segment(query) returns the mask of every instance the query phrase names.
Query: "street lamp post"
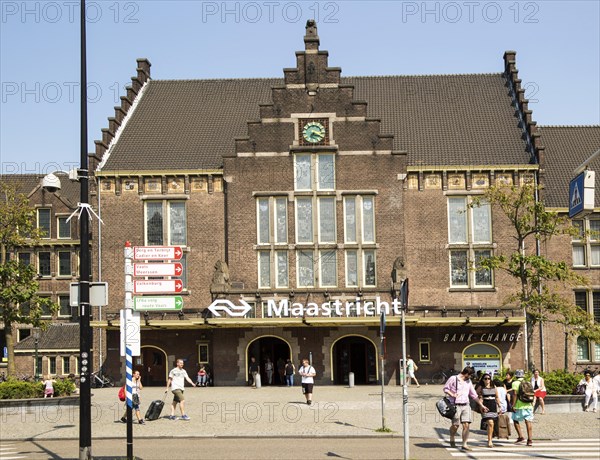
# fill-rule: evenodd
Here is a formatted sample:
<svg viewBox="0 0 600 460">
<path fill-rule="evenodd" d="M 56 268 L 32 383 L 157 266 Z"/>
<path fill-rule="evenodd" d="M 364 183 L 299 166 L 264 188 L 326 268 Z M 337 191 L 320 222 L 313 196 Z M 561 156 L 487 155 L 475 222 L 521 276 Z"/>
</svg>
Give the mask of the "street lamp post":
<svg viewBox="0 0 600 460">
<path fill-rule="evenodd" d="M 89 188 L 89 182 L 87 136 L 87 83 L 86 60 L 86 15 L 85 0 L 80 0 L 80 7 L 80 118 L 80 168 L 76 173 L 70 172 L 69 177 L 80 181 L 79 224 L 80 254 L 79 298 L 80 344 L 80 369 L 79 456 L 79 460 L 91 460 L 91 383 L 90 378 L 92 362 L 91 352 L 92 332 L 90 325 L 91 314 L 90 295 L 90 257 L 89 234 L 89 220 L 93 212 L 88 202 Z M 49 174 L 43 179 L 42 186 L 46 189 L 53 192 L 60 189 L 60 182 L 56 176 Z"/>
<path fill-rule="evenodd" d="M 34 340 L 35 351 L 34 358 L 34 365 L 35 375 L 34 377 L 36 382 L 39 381 L 39 377 L 38 354 L 38 349 L 40 334 L 40 330 L 38 327 L 34 327 L 32 331 L 33 336 Z"/>
<path fill-rule="evenodd" d="M 80 51 L 81 55 L 80 68 L 80 169 L 80 207 L 88 212 L 79 217 L 80 230 L 80 257 L 79 302 L 80 324 L 80 409 L 79 460 L 91 460 L 91 400 L 90 369 L 92 365 L 90 353 L 91 349 L 91 338 L 90 319 L 91 315 L 89 298 L 90 288 L 90 264 L 89 225 L 90 209 L 88 201 L 89 190 L 88 177 L 87 100 L 86 21 L 85 0 L 81 0 L 80 9 Z"/>
</svg>

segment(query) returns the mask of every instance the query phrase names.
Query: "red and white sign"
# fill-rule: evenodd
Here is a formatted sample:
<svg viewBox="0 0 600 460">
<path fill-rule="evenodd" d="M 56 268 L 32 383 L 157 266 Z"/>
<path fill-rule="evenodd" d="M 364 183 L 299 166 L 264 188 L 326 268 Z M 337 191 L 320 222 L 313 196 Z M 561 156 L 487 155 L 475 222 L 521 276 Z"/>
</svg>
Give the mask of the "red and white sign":
<svg viewBox="0 0 600 460">
<path fill-rule="evenodd" d="M 183 268 L 181 263 L 150 263 L 146 264 L 142 263 L 134 263 L 134 276 L 181 276 Z"/>
<path fill-rule="evenodd" d="M 138 246 L 134 248 L 134 254 L 133 258 L 139 260 L 181 260 L 183 253 L 181 247 L 177 246 L 161 247 L 163 246 Z"/>
<path fill-rule="evenodd" d="M 175 280 L 138 280 L 134 281 L 134 293 L 154 293 L 152 294 L 161 293 L 178 293 L 182 292 L 183 284 L 181 280 L 177 279 Z"/>
</svg>

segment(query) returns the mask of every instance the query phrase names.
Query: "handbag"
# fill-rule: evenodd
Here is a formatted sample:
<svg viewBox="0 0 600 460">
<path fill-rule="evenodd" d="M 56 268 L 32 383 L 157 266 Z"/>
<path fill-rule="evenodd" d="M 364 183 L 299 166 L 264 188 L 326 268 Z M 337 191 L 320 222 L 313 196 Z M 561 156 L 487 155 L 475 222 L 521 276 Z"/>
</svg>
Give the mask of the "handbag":
<svg viewBox="0 0 600 460">
<path fill-rule="evenodd" d="M 138 405 L 139 407 L 140 402 L 139 393 L 138 395 L 137 393 L 132 395 L 132 401 L 133 405 Z"/>
<path fill-rule="evenodd" d="M 450 399 L 446 396 L 436 402 L 436 407 L 441 416 L 449 419 L 453 419 L 456 413 L 456 405 L 450 401 Z"/>
</svg>

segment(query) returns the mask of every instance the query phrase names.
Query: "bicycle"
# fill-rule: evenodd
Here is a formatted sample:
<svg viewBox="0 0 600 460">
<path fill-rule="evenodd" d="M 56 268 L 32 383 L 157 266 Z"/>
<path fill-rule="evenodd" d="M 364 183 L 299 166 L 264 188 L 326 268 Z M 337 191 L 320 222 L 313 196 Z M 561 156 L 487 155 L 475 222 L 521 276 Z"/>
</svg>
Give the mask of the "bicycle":
<svg viewBox="0 0 600 460">
<path fill-rule="evenodd" d="M 93 388 L 97 388 L 114 387 L 114 383 L 110 378 L 103 375 L 102 375 L 100 371 L 99 372 L 95 372 L 91 374 L 91 385 Z"/>
<path fill-rule="evenodd" d="M 431 383 L 434 384 L 442 384 L 446 382 L 450 377 L 458 374 L 458 372 L 453 369 L 443 369 L 442 367 L 442 370 L 433 374 L 431 378 Z"/>
</svg>

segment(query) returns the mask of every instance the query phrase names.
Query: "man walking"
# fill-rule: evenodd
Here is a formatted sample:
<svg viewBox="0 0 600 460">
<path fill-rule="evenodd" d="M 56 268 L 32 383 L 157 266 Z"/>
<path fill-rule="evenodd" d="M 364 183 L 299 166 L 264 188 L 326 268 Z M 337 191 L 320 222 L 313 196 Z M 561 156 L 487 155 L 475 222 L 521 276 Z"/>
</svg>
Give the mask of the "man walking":
<svg viewBox="0 0 600 460">
<path fill-rule="evenodd" d="M 309 365 L 309 360 L 305 358 L 302 362 L 304 364 L 299 369 L 299 373 L 302 378 L 302 390 L 305 396 L 308 405 L 312 405 L 312 395 L 314 383 L 314 376 L 316 376 L 316 372 L 313 366 Z"/>
<path fill-rule="evenodd" d="M 479 399 L 477 394 L 470 379 L 475 373 L 474 368 L 470 367 L 465 367 L 459 375 L 449 377 L 444 387 L 444 393 L 446 393 L 452 403 L 456 404 L 456 413 L 452 421 L 452 425 L 450 428 L 450 443 L 451 447 L 456 447 L 455 436 L 460 425 L 462 425 L 462 451 L 472 451 L 468 444 L 470 424 L 472 421 L 472 412 L 469 402 L 469 398 L 475 401 L 480 407 L 482 414 L 488 410 Z"/>
<path fill-rule="evenodd" d="M 418 367 L 410 355 L 408 355 L 407 358 L 407 372 L 406 385 L 410 385 L 413 379 L 417 383 L 417 388 L 421 386 L 420 385 L 415 375 L 415 373 L 418 369 Z"/>
<path fill-rule="evenodd" d="M 519 399 L 519 389 L 524 380 L 524 371 L 520 369 L 515 371 L 516 382 L 515 380 L 512 384 L 512 391 L 513 389 L 512 400 L 513 412 L 512 417 L 518 436 L 516 443 L 520 443 L 524 441 L 523 433 L 520 424 L 521 420 L 525 422 L 527 433 L 527 446 L 532 446 L 532 423 L 534 418 L 533 413 L 533 406 L 532 402 L 525 402 Z"/>
<path fill-rule="evenodd" d="M 183 368 L 184 363 L 182 359 L 177 359 L 175 368 L 170 371 L 168 378 L 167 389 L 166 387 L 165 394 L 170 388 L 174 396 L 171 408 L 171 414 L 169 418 L 171 420 L 175 420 L 175 410 L 178 403 L 181 415 L 181 420 L 191 420 L 185 413 L 184 396 L 184 391 L 185 379 L 193 386 L 195 386 L 193 381 L 189 377 L 187 373 Z"/>
</svg>

